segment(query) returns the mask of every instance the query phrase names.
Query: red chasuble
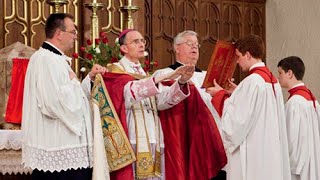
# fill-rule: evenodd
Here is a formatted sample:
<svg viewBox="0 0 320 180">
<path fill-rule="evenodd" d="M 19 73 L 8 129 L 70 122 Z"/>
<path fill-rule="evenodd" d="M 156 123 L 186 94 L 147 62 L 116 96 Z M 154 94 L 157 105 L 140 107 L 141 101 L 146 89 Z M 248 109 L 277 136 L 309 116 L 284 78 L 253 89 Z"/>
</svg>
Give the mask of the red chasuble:
<svg viewBox="0 0 320 180">
<path fill-rule="evenodd" d="M 126 121 L 125 102 L 123 93 L 124 91 L 124 86 L 130 81 L 135 80 L 135 78 L 127 74 L 115 73 L 105 73 L 103 76 L 104 82 L 107 89 L 117 114 L 118 114 L 120 120 L 124 130 L 125 130 L 127 137 L 128 135 L 128 130 Z M 133 174 L 132 164 L 130 164 L 125 167 L 110 173 L 110 179 L 113 180 L 132 180 L 134 179 Z"/>
<path fill-rule="evenodd" d="M 266 66 L 262 66 L 264 67 L 258 67 L 254 68 L 249 71 L 249 74 L 251 74 L 255 73 L 259 75 L 264 79 L 266 83 L 271 83 L 275 95 L 275 93 L 274 84 L 277 83 L 277 79 L 275 77 L 271 72 Z M 228 93 L 224 90 L 220 90 L 222 91 L 218 91 L 214 96 L 211 101 L 213 105 L 217 111 L 220 116 L 222 116 L 224 104 L 224 101 L 229 97 Z"/>
<path fill-rule="evenodd" d="M 171 108 L 163 111 L 159 111 L 159 115 L 164 135 L 165 151 L 165 166 L 166 180 L 202 180 L 209 179 L 216 176 L 219 170 L 220 170 L 227 164 L 227 159 L 219 131 L 214 119 L 206 105 L 203 101 L 195 86 L 190 85 L 190 96 L 183 101 Z"/>
<path fill-rule="evenodd" d="M 308 101 L 313 101 L 313 105 L 315 109 L 316 108 L 316 104 L 315 103 L 316 99 L 310 90 L 305 86 L 298 86 L 294 88 L 293 88 L 288 91 L 290 94 L 290 95 L 288 99 L 289 99 L 294 95 L 299 95 L 303 97 Z"/>
</svg>

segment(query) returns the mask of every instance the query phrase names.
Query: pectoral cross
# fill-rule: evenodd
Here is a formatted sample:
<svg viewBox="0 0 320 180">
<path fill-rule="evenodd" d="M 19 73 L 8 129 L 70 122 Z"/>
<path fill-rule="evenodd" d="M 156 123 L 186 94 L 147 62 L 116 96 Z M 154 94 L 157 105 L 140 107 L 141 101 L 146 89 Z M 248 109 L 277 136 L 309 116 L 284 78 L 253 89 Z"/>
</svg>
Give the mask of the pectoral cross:
<svg viewBox="0 0 320 180">
<path fill-rule="evenodd" d="M 133 66 L 133 68 L 135 72 L 135 73 L 140 74 L 141 74 L 140 69 L 139 71 L 140 67 L 138 66 Z"/>
<path fill-rule="evenodd" d="M 149 108 L 151 108 L 149 104 L 149 103 L 144 100 L 143 101 L 143 106 L 147 109 L 147 113 L 149 113 Z"/>
</svg>

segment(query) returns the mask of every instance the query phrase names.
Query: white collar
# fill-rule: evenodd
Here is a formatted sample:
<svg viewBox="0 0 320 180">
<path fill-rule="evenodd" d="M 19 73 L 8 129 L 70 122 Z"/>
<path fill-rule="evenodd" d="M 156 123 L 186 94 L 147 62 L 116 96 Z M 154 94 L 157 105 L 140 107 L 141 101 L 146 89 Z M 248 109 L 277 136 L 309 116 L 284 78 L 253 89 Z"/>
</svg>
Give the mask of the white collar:
<svg viewBox="0 0 320 180">
<path fill-rule="evenodd" d="M 135 63 L 131 61 L 125 56 L 122 56 L 124 57 L 120 60 L 124 62 L 122 63 L 124 63 L 132 67 L 134 67 L 141 66 L 140 62 L 136 63 Z"/>
<path fill-rule="evenodd" d="M 185 64 L 178 60 L 175 61 L 179 63 L 181 63 L 179 64 L 185 65 Z"/>
<path fill-rule="evenodd" d="M 256 63 L 250 67 L 249 71 L 254 68 L 257 67 L 265 67 L 265 63 L 263 62 L 259 62 L 257 63 Z"/>
<path fill-rule="evenodd" d="M 296 87 L 302 86 L 306 85 L 305 84 L 301 82 L 302 83 L 299 83 L 295 85 L 291 88 L 288 90 L 290 90 Z"/>
<path fill-rule="evenodd" d="M 142 70 L 144 75 L 145 73 L 141 66 L 140 62 L 138 63 L 137 64 L 129 60 L 127 57 L 123 56 L 121 60 L 119 62 L 120 66 L 127 72 L 132 73 L 138 73 L 135 71 L 137 71 L 136 67 L 139 67 L 140 70 L 138 71 L 141 71 L 140 74 L 141 72 L 142 74 Z"/>
</svg>

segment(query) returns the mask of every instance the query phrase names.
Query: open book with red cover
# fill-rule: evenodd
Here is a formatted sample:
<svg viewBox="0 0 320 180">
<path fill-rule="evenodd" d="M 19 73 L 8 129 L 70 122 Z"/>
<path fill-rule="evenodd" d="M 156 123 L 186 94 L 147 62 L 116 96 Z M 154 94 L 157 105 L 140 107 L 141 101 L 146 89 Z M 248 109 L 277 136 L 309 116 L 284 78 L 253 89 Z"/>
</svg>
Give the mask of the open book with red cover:
<svg viewBox="0 0 320 180">
<path fill-rule="evenodd" d="M 221 87 L 226 88 L 228 83 L 228 79 L 231 79 L 234 73 L 236 67 L 235 50 L 235 46 L 231 42 L 223 41 L 217 41 L 210 61 L 208 67 L 206 76 L 204 81 L 202 87 L 206 88 L 209 87 L 213 87 L 213 80 L 216 79 L 216 81 Z"/>
</svg>

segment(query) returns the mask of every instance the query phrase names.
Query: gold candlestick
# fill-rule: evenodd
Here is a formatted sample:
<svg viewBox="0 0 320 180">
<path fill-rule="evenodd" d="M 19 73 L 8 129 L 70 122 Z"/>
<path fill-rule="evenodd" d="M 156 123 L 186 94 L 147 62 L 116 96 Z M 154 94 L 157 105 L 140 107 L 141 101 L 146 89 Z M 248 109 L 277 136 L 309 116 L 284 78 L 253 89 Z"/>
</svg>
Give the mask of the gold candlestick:
<svg viewBox="0 0 320 180">
<path fill-rule="evenodd" d="M 46 0 L 46 3 L 50 5 L 51 7 L 52 5 L 54 9 L 54 13 L 58 13 L 59 12 L 59 8 L 65 4 L 69 3 L 68 2 L 68 0 Z"/>
<path fill-rule="evenodd" d="M 98 38 L 99 36 L 99 22 L 97 14 L 97 11 L 101 9 L 101 8 L 105 5 L 101 3 L 97 3 L 96 0 L 92 0 L 94 1 L 91 3 L 85 3 L 84 6 L 92 11 L 91 22 L 91 38 L 93 43 L 93 47 L 95 47 L 95 38 Z"/>
<path fill-rule="evenodd" d="M 122 26 L 122 30 L 127 29 L 133 29 L 134 27 L 133 23 L 132 14 L 136 12 L 138 9 L 139 11 L 139 7 L 137 6 L 132 5 L 132 0 L 128 0 L 127 3 L 127 5 L 123 6 L 120 7 L 120 10 L 123 14 L 124 12 L 124 20 Z"/>
</svg>

